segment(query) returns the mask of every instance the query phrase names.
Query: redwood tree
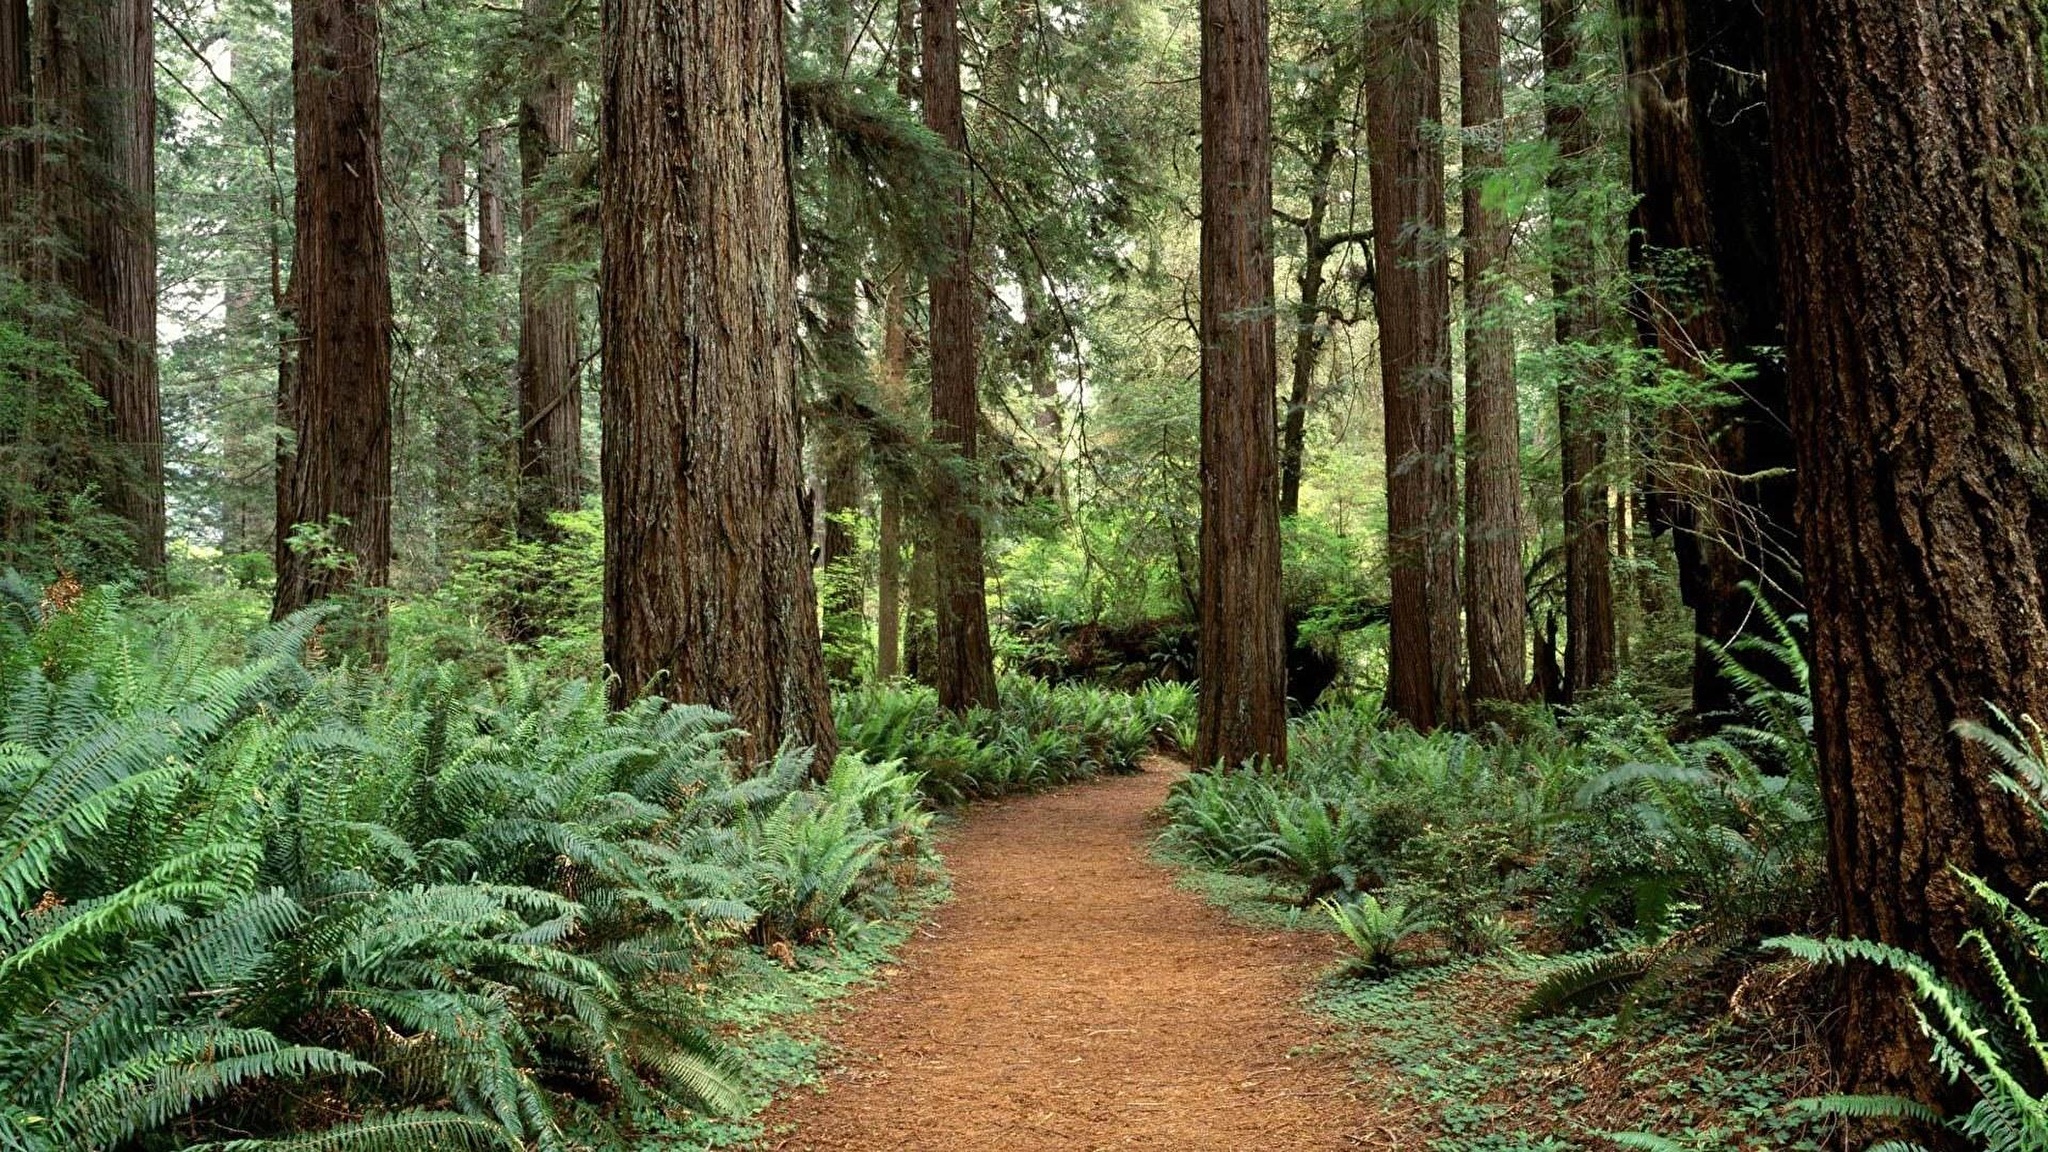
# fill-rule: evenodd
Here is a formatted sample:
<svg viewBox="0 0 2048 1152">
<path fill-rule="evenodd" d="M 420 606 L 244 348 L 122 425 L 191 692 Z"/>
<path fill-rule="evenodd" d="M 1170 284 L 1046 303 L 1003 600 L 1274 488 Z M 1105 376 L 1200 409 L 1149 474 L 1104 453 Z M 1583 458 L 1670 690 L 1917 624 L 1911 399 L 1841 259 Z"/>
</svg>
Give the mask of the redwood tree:
<svg viewBox="0 0 2048 1152">
<path fill-rule="evenodd" d="M 760 759 L 786 741 L 812 746 L 819 771 L 830 767 L 837 745 L 822 670 L 815 589 L 801 504 L 802 467 L 796 390 L 791 195 L 786 166 L 782 8 L 732 0 L 682 0 L 669 6 L 604 0 L 603 21 L 602 480 L 605 522 L 605 649 L 621 704 L 647 690 L 724 709 L 746 730 L 740 755 Z"/>
<path fill-rule="evenodd" d="M 34 174 L 33 151 L 28 135 L 32 112 L 31 53 L 31 26 L 27 0 L 0 0 L 0 266 L 18 272 L 18 259 L 13 232 L 18 213 L 30 191 Z"/>
<path fill-rule="evenodd" d="M 521 247 L 519 278 L 520 325 L 517 378 L 518 418 L 518 519 L 521 536 L 540 539 L 550 534 L 549 514 L 578 508 L 583 494 L 582 403 L 578 371 L 580 355 L 574 282 L 556 275 L 555 266 L 564 262 L 551 230 L 544 224 L 542 183 L 550 168 L 575 142 L 575 82 L 563 66 L 558 48 L 564 16 L 558 0 L 525 0 L 525 19 L 532 52 L 526 72 L 518 128 Z"/>
<path fill-rule="evenodd" d="M 1423 0 L 1382 0 L 1368 22 L 1367 117 L 1376 274 L 1375 308 L 1380 331 L 1386 441 L 1391 589 L 1390 706 L 1394 712 L 1422 731 L 1461 721 L 1462 705 L 1457 500 L 1450 366 L 1448 267 L 1445 250 L 1444 158 L 1442 153 L 1439 42 L 1434 6 Z"/>
<path fill-rule="evenodd" d="M 281 421 L 291 436 L 279 452 L 275 611 L 279 617 L 349 586 L 384 587 L 391 559 L 391 305 L 381 190 L 381 113 L 378 4 L 373 0 L 297 0 L 293 5 L 293 59 L 296 163 L 295 242 L 290 295 L 295 329 L 291 367 L 281 380 Z M 294 528 L 314 533 L 318 547 L 294 547 Z"/>
<path fill-rule="evenodd" d="M 934 435 L 956 458 L 935 477 L 935 514 L 928 534 L 935 554 L 937 658 L 936 681 L 941 703 L 956 711 L 998 702 L 986 606 L 982 524 L 975 503 L 972 473 L 976 460 L 980 415 L 977 388 L 977 330 L 981 301 L 974 277 L 972 227 L 964 162 L 961 182 L 952 190 L 949 209 L 940 225 L 946 256 L 930 280 L 931 405 Z M 967 143 L 960 82 L 960 38 L 957 0 L 922 0 L 921 11 L 924 123 L 964 161 Z"/>
<path fill-rule="evenodd" d="M 1280 573 L 1275 413 L 1276 365 L 1271 217 L 1271 107 L 1266 0 L 1203 0 L 1201 11 L 1201 481 L 1198 765 L 1236 765 L 1256 757 L 1281 763 L 1286 756 L 1285 653 Z"/>
<path fill-rule="evenodd" d="M 1508 223 L 1484 195 L 1484 178 L 1504 165 L 1505 129 L 1501 73 L 1501 17 L 1499 0 L 1461 0 L 1459 8 L 1461 109 L 1463 133 L 1464 292 L 1466 373 L 1465 470 L 1465 608 L 1471 701 L 1520 699 L 1525 689 L 1526 607 L 1522 564 L 1521 447 L 1514 371 L 1515 349 L 1504 278 L 1509 242 Z"/>
<path fill-rule="evenodd" d="M 1549 177 L 1555 332 L 1560 354 L 1558 413 L 1561 445 L 1567 647 L 1563 690 L 1568 701 L 1580 692 L 1611 680 L 1615 671 L 1615 633 L 1609 523 L 1603 467 L 1605 456 L 1602 396 L 1607 368 L 1594 346 L 1607 334 L 1596 241 L 1591 227 L 1596 206 L 1586 203 L 1581 171 L 1600 146 L 1598 138 L 1575 89 L 1579 82 L 1580 0 L 1541 0 L 1546 135 L 1558 154 Z"/>
<path fill-rule="evenodd" d="M 1758 613 L 1742 583 L 1753 580 L 1784 612 L 1798 609 L 1796 482 L 1783 361 L 1773 350 L 1783 345 L 1774 214 L 1770 181 L 1771 131 L 1764 94 L 1767 44 L 1747 0 L 1629 0 L 1623 5 L 1632 177 L 1636 198 L 1631 259 L 1640 294 L 1639 325 L 1671 363 L 1705 374 L 1710 363 L 1743 370 L 1743 379 L 1725 388 L 1724 404 L 1679 406 L 1666 415 L 1658 432 L 1666 462 L 1651 487 L 1651 526 L 1672 532 L 1684 601 L 1695 611 L 1696 633 L 1724 645 L 1755 626 Z M 1731 714 L 1737 696 L 1713 651 L 1702 643 L 1694 656 L 1694 712 L 1706 716 Z"/>
<path fill-rule="evenodd" d="M 156 350 L 155 71 L 153 10 L 148 0 L 47 0 L 36 7 L 35 106 L 51 131 L 42 142 L 47 154 L 37 168 L 46 181 L 49 226 L 55 231 L 55 282 L 82 311 L 77 350 L 79 368 L 104 403 L 105 427 L 124 458 L 107 494 L 112 510 L 128 521 L 136 542 L 136 561 L 147 571 L 159 570 L 164 562 L 164 488 L 162 431 Z M 0 49 L 18 58 L 17 40 Z"/>
<path fill-rule="evenodd" d="M 2048 164 L 2048 88 L 2042 85 L 2044 16 L 2033 0 L 1958 0 L 1945 4 L 1873 4 L 1849 0 L 1772 0 L 1770 95 L 1787 338 L 1812 634 L 1814 708 L 1838 932 L 1910 949 L 1952 973 L 1972 971 L 1971 910 L 1957 869 L 2020 899 L 2040 880 L 2044 846 L 2036 817 L 1997 784 L 1997 760 L 1948 731 L 1954 720 L 1985 717 L 1989 707 L 2048 718 L 2048 493 L 2039 480 L 2048 445 L 2048 269 L 2040 174 Z M 1852 1090 L 1943 1093 L 1895 979 L 1857 969 L 1836 1022 L 1842 1069 Z"/>
</svg>

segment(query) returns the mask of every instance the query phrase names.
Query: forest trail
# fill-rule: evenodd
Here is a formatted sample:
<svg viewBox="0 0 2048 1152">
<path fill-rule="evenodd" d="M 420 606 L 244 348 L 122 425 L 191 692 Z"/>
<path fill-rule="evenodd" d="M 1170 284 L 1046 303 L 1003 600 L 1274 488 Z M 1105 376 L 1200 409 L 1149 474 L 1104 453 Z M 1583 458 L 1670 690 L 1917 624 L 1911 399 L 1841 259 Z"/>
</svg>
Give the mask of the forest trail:
<svg viewBox="0 0 2048 1152">
<path fill-rule="evenodd" d="M 1316 934 L 1252 929 L 1230 922 L 1147 857 L 1151 814 L 1182 767 L 1155 757 L 1139 775 L 1108 778 L 1030 797 L 976 806 L 944 847 L 956 895 L 913 940 L 882 986 L 864 993 L 827 1033 L 836 1051 L 821 1092 L 800 1091 L 770 1108 L 762 1148 L 781 1152 L 1021 1152 L 1126 1149 L 1239 1150 L 1282 1152 L 1395 1146 L 1372 1137 L 1384 1122 L 1360 1098 L 1339 1049 L 1316 1044 L 1329 1033 L 1298 1006 L 1307 984 L 1334 956 L 1329 938 Z"/>
</svg>

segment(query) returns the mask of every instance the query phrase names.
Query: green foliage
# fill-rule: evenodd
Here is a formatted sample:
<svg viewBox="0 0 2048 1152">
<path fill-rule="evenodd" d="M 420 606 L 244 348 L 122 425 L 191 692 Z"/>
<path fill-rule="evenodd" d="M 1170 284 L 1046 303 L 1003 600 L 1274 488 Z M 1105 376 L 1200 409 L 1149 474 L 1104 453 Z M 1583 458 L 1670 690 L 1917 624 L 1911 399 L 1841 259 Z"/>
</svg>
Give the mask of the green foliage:
<svg viewBox="0 0 2048 1152">
<path fill-rule="evenodd" d="M 645 1108 L 732 1109 L 743 1092 L 725 1051 L 664 988 L 699 971 L 743 936 L 811 938 L 852 927 L 887 891 L 889 862 L 921 851 L 925 831 L 908 776 L 850 759 L 814 790 L 793 754 L 747 778 L 724 755 L 730 726 L 715 711 L 648 700 L 614 713 L 590 681 L 551 682 L 514 661 L 497 685 L 476 687 L 452 664 L 401 661 L 389 674 L 308 668 L 323 615 L 311 612 L 242 638 L 174 613 L 145 625 L 102 590 L 57 607 L 13 577 L 0 590 L 0 1045 L 0 1135 L 21 1148 L 84 1148 L 214 1134 L 235 1148 L 566 1147 L 567 1095 L 594 1095 Z"/>
<path fill-rule="evenodd" d="M 2037 1152 L 2048 1147 L 2048 1042 L 2043 1041 L 2042 988 L 2048 985 L 2048 925 L 2024 904 L 1979 878 L 1958 873 L 1982 921 L 1961 938 L 1962 951 L 1975 957 L 1968 979 L 1984 992 L 1974 995 L 1962 986 L 1963 974 L 1946 972 L 1929 960 L 1896 947 L 1869 941 L 1785 936 L 1769 943 L 1811 963 L 1872 965 L 1898 973 L 1909 993 L 1911 1008 L 1930 1044 L 1935 1067 L 1950 1080 L 1969 1084 L 1978 1099 L 1967 1113 L 1940 1121 L 1950 1132 L 1987 1152 Z M 2004 782 L 2019 801 L 2048 823 L 2048 745 L 2039 726 L 2026 717 L 2016 722 L 1994 708 L 1992 726 L 1960 721 L 1956 733 L 1987 748 L 2008 767 Z M 1934 1122 L 1938 1119 L 1922 1104 L 1893 1097 L 1825 1097 L 1814 1106 L 1840 1115 Z M 1884 1146 L 1896 1152 L 1913 1146 L 1894 1143 Z"/>
<path fill-rule="evenodd" d="M 935 691 L 917 684 L 868 684 L 837 695 L 835 713 L 843 747 L 877 763 L 895 763 L 916 774 L 924 794 L 942 805 L 1036 790 L 1102 774 L 1132 772 L 1156 744 L 1185 730 L 1191 698 L 1182 690 L 1164 689 L 1135 696 L 1083 685 L 1049 685 L 1022 677 L 1006 677 L 1001 686 L 1001 708 L 956 716 L 939 707 Z"/>
<path fill-rule="evenodd" d="M 1360 893 L 1353 899 L 1342 901 L 1324 899 L 1318 904 L 1353 949 L 1352 970 L 1364 973 L 1384 972 L 1396 962 L 1398 949 L 1413 937 L 1438 929 L 1440 925 L 1407 904 L 1391 901 L 1383 902 L 1371 893 Z"/>
</svg>

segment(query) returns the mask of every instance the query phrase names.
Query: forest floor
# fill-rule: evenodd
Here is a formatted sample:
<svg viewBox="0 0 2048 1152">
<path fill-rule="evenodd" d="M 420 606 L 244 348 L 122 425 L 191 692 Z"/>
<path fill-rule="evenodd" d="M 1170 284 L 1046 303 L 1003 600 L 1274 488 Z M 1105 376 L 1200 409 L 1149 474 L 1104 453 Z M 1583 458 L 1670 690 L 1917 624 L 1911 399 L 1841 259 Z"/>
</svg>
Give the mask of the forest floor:
<svg viewBox="0 0 2048 1152">
<path fill-rule="evenodd" d="M 1173 1149 L 1279 1152 L 1399 1146 L 1399 1137 L 1355 1081 L 1335 1026 L 1301 1008 L 1313 980 L 1338 955 L 1329 936 L 1245 926 L 1176 885 L 1172 874 L 1149 856 L 1150 818 L 1182 766 L 1154 757 L 1142 772 L 973 808 L 944 846 L 955 895 L 911 941 L 882 984 L 858 995 L 826 1033 L 834 1052 L 817 1091 L 798 1091 L 769 1109 L 760 1147 L 778 1152 Z"/>
</svg>

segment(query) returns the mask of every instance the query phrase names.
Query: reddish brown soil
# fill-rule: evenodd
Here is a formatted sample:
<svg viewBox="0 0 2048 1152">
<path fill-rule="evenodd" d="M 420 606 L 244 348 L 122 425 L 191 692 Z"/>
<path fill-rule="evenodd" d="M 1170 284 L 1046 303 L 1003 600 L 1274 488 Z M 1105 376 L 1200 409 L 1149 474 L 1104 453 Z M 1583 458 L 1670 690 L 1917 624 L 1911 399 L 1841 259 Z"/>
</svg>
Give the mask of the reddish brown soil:
<svg viewBox="0 0 2048 1152">
<path fill-rule="evenodd" d="M 1358 1099 L 1338 1043 L 1298 1006 L 1306 984 L 1333 956 L 1327 937 L 1250 929 L 1228 921 L 1147 858 L 1148 821 L 1179 767 L 1162 759 L 1138 774 L 974 809 L 945 849 L 957 896 L 912 943 L 883 986 L 865 995 L 829 1034 L 839 1058 L 818 1092 L 801 1092 L 771 1108 L 764 1147 L 782 1152 L 1019 1152 L 1124 1149 L 1229 1150 L 1272 1152 L 1385 1147 L 1386 1119 Z"/>
</svg>

